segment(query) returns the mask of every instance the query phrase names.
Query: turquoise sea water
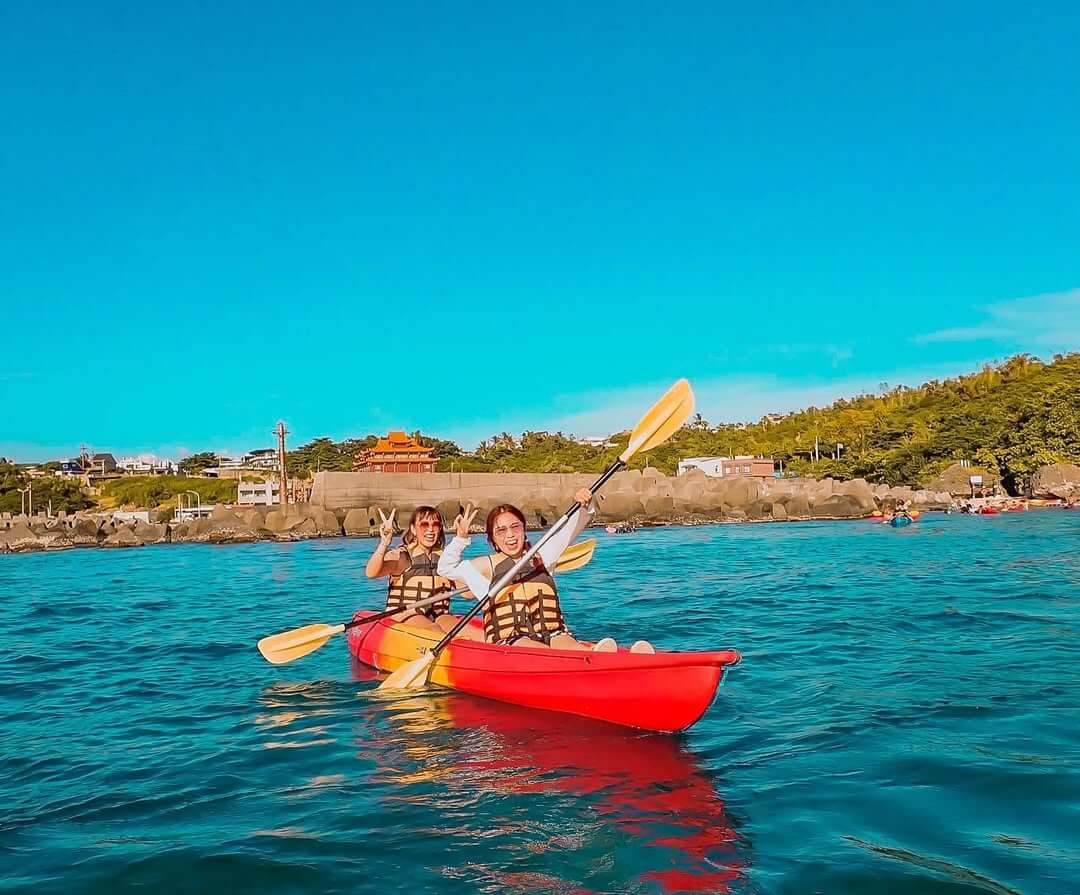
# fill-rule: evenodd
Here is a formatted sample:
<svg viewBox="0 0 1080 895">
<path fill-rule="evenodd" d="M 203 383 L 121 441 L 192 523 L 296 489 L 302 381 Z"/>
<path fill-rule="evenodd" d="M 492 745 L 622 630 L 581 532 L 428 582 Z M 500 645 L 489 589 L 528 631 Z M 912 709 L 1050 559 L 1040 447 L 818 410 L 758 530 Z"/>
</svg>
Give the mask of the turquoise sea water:
<svg viewBox="0 0 1080 895">
<path fill-rule="evenodd" d="M 650 736 L 444 692 L 387 699 L 373 696 L 373 675 L 350 663 L 343 637 L 290 666 L 269 667 L 253 648 L 257 637 L 306 622 L 346 620 L 357 606 L 379 606 L 383 590 L 361 575 L 372 541 L 352 540 L 214 547 L 195 545 L 0 557 L 0 892 L 192 892 L 675 893 L 1080 893 L 1080 511 L 1044 511 L 995 517 L 929 516 L 906 530 L 864 522 L 655 529 L 601 539 L 593 564 L 562 579 L 566 612 L 580 636 L 647 637 L 663 648 L 739 648 L 744 656 L 702 722 L 679 737 Z"/>
</svg>

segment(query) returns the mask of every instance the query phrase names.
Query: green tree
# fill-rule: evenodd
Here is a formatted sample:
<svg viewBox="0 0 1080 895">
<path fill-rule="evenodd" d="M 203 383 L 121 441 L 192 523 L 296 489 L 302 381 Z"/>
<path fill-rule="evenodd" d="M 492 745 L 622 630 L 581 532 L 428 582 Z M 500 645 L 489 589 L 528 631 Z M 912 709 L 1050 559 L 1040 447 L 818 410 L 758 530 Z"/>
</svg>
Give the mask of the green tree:
<svg viewBox="0 0 1080 895">
<path fill-rule="evenodd" d="M 180 460 L 178 464 L 178 469 L 182 475 L 198 475 L 208 468 L 212 468 L 218 465 L 218 457 L 212 452 L 200 452 Z"/>
</svg>

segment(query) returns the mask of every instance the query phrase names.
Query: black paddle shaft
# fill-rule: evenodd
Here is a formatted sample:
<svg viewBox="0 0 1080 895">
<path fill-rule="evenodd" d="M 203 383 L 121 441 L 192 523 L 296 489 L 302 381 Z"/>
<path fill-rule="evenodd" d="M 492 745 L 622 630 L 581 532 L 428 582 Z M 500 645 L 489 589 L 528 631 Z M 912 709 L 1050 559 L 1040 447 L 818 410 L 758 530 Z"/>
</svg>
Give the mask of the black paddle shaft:
<svg viewBox="0 0 1080 895">
<path fill-rule="evenodd" d="M 476 603 L 442 639 L 430 650 L 435 657 L 453 639 L 486 604 L 492 596 L 518 573 L 546 541 L 547 535 L 538 541 L 537 545 L 526 552 L 498 582 L 492 582 L 487 594 Z M 594 495 L 617 472 L 626 464 L 618 458 L 593 484 L 589 489 Z M 570 521 L 574 514 L 581 509 L 581 505 L 575 501 L 552 527 L 548 533 L 552 534 Z"/>
<path fill-rule="evenodd" d="M 369 624 L 398 614 L 409 609 L 428 606 L 448 597 L 459 595 L 465 592 L 464 587 L 454 591 L 442 593 L 424 599 L 402 609 L 386 610 L 376 614 L 359 619 L 354 619 L 344 625 L 344 630 L 349 630 L 356 626 Z"/>
</svg>

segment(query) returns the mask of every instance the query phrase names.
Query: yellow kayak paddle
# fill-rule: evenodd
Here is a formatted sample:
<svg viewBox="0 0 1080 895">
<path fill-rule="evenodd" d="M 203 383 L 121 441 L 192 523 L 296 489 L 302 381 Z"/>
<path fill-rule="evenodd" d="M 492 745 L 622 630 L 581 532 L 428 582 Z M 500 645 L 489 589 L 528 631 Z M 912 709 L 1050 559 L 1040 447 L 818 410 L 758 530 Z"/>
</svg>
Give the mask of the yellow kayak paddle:
<svg viewBox="0 0 1080 895">
<path fill-rule="evenodd" d="M 646 413 L 633 429 L 627 447 L 593 484 L 589 490 L 595 495 L 635 454 L 653 449 L 664 442 L 681 427 L 694 410 L 694 395 L 687 380 L 681 378 Z M 504 575 L 490 585 L 487 592 L 430 651 L 398 668 L 380 685 L 379 689 L 421 689 L 427 684 L 430 670 L 440 653 L 476 614 L 481 611 L 489 599 L 503 590 L 526 565 L 542 546 L 569 522 L 581 506 L 575 501 L 530 550 L 525 552 Z"/>
</svg>

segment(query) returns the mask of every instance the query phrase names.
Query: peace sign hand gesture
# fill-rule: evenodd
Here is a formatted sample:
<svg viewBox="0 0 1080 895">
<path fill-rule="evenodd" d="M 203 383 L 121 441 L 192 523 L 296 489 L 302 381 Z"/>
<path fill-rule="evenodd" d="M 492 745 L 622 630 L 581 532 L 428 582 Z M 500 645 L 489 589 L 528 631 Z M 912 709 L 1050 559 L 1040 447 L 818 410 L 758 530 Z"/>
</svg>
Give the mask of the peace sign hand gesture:
<svg viewBox="0 0 1080 895">
<path fill-rule="evenodd" d="M 469 529 L 479 510 L 472 507 L 471 502 L 465 506 L 464 511 L 457 516 L 454 523 L 457 536 L 463 538 L 467 538 L 469 534 Z"/>
<path fill-rule="evenodd" d="M 382 512 L 381 508 L 377 508 L 380 517 L 382 521 L 379 530 L 379 534 L 381 546 L 388 547 L 392 540 L 394 532 L 394 519 L 396 512 L 396 508 L 392 509 L 388 517 Z"/>
</svg>

